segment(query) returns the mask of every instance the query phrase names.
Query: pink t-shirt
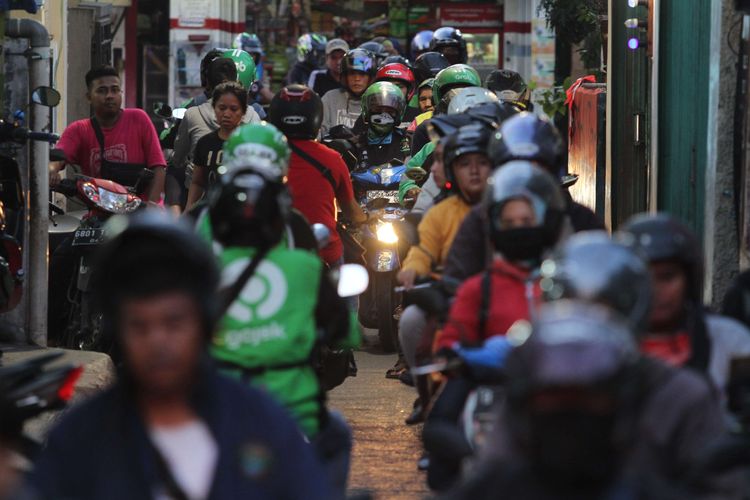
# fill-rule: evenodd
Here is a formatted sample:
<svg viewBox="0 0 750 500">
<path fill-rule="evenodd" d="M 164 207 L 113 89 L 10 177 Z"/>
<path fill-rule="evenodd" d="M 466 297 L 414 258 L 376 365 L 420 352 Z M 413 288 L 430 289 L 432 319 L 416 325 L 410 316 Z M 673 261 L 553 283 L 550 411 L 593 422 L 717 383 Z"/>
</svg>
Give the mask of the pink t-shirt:
<svg viewBox="0 0 750 500">
<path fill-rule="evenodd" d="M 166 165 L 156 131 L 147 114 L 142 109 L 123 109 L 121 117 L 112 128 L 102 128 L 105 149 L 104 154 L 108 161 L 120 163 L 142 164 L 150 168 Z M 69 163 L 79 165 L 84 176 L 99 177 L 101 150 L 89 118 L 72 122 L 64 131 L 55 147 L 64 151 Z"/>
</svg>

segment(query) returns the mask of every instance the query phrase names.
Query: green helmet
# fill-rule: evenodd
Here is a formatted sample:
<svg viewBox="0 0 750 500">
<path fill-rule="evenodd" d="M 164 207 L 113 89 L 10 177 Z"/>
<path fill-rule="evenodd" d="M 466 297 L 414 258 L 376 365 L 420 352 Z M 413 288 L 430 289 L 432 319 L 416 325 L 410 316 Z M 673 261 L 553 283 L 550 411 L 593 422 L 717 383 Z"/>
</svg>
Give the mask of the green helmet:
<svg viewBox="0 0 750 500">
<path fill-rule="evenodd" d="M 444 69 L 437 73 L 434 80 L 433 87 L 433 102 L 437 108 L 443 98 L 451 89 L 471 86 L 478 87 L 482 86 L 481 78 L 475 69 L 465 64 L 455 64 Z"/>
<path fill-rule="evenodd" d="M 256 79 L 256 69 L 253 57 L 245 51 L 240 49 L 230 49 L 223 52 L 222 57 L 231 59 L 235 64 L 237 71 L 237 78 L 240 84 L 246 89 L 250 89 L 251 85 Z"/>
<path fill-rule="evenodd" d="M 223 175 L 230 171 L 243 168 L 251 168 L 270 180 L 280 180 L 287 175 L 290 153 L 286 137 L 274 126 L 266 122 L 241 125 L 236 129 L 224 143 L 222 165 L 219 169 L 219 173 Z"/>
<path fill-rule="evenodd" d="M 392 129 L 400 123 L 406 107 L 406 103 L 404 95 L 398 86 L 388 81 L 381 81 L 374 83 L 366 89 L 361 98 L 362 117 L 364 122 L 379 136 L 386 135 L 392 131 Z M 375 107 L 388 107 L 393 109 L 396 113 L 388 113 L 389 117 L 384 114 L 373 114 Z"/>
</svg>

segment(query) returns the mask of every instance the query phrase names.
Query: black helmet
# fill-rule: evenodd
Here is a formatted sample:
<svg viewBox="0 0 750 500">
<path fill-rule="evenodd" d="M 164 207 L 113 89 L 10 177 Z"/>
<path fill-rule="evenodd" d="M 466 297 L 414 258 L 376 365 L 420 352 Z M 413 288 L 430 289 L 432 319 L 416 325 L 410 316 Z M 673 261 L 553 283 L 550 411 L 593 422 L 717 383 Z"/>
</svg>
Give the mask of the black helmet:
<svg viewBox="0 0 750 500">
<path fill-rule="evenodd" d="M 549 172 L 558 177 L 564 164 L 564 156 L 566 152 L 563 140 L 559 132 L 552 122 L 528 112 L 523 112 L 505 121 L 491 139 L 488 148 L 488 153 L 496 167 L 513 160 L 525 160 L 538 163 Z"/>
<path fill-rule="evenodd" d="M 688 297 L 696 303 L 701 303 L 702 299 L 703 276 L 704 268 L 701 245 L 693 232 L 685 225 L 673 216 L 663 213 L 654 215 L 646 214 L 636 215 L 629 219 L 621 229 L 620 236 L 626 243 L 631 243 L 641 252 L 648 262 L 665 261 L 675 261 L 681 263 L 686 273 L 688 282 Z"/>
<path fill-rule="evenodd" d="M 434 31 L 432 40 L 430 43 L 430 50 L 444 54 L 451 64 L 466 64 L 468 57 L 466 43 L 460 30 L 450 27 L 442 27 Z M 455 51 L 450 51 L 451 48 L 455 48 Z"/>
<path fill-rule="evenodd" d="M 500 99 L 504 101 L 517 102 L 526 102 L 526 97 L 527 85 L 520 74 L 516 71 L 505 69 L 496 69 L 489 73 L 485 80 L 484 86 L 489 90 L 495 92 Z"/>
<path fill-rule="evenodd" d="M 269 122 L 274 125 L 289 138 L 310 139 L 315 139 L 319 132 L 323 117 L 323 105 L 320 97 L 309 88 L 303 85 L 295 84 L 282 88 L 273 98 L 269 107 Z"/>
<path fill-rule="evenodd" d="M 342 78 L 344 78 L 351 72 L 355 71 L 367 74 L 372 78 L 375 75 L 377 68 L 373 54 L 367 50 L 362 48 L 355 48 L 346 53 L 340 64 Z"/>
<path fill-rule="evenodd" d="M 216 293 L 219 281 L 219 275 L 211 249 L 186 225 L 156 210 L 146 210 L 127 217 L 121 216 L 110 219 L 107 225 L 107 232 L 110 238 L 97 252 L 92 280 L 98 307 L 110 326 L 105 333 L 112 335 L 123 298 L 148 297 L 160 292 L 178 290 L 185 291 L 192 295 L 200 306 L 207 340 L 212 332 L 217 310 Z"/>
<path fill-rule="evenodd" d="M 559 185 L 550 174 L 528 161 L 511 161 L 498 170 L 489 181 L 489 186 L 485 200 L 485 205 L 490 239 L 496 250 L 509 260 L 526 261 L 540 261 L 544 252 L 554 247 L 560 236 L 565 218 L 566 205 L 561 193 Z M 535 224 L 531 227 L 507 228 L 500 223 L 503 209 L 508 202 L 519 199 L 526 200 L 534 210 Z"/>
<path fill-rule="evenodd" d="M 425 52 L 416 58 L 413 65 L 413 70 L 417 81 L 423 81 L 430 78 L 434 78 L 441 70 L 450 66 L 452 64 L 443 55 L 437 52 Z"/>
<path fill-rule="evenodd" d="M 429 120 L 427 127 L 431 140 L 439 140 L 448 136 L 454 133 L 460 128 L 474 122 L 473 118 L 467 113 L 450 115 L 445 114 L 435 116 Z"/>
<path fill-rule="evenodd" d="M 208 77 L 209 65 L 214 59 L 221 58 L 226 49 L 215 48 L 211 50 L 205 55 L 201 61 L 200 66 L 200 74 L 201 86 L 204 88 L 209 89 L 208 82 Z"/>
<path fill-rule="evenodd" d="M 528 339 L 511 351 L 506 362 L 507 384 L 506 416 L 510 440 L 530 465 L 554 491 L 574 490 L 594 493 L 611 485 L 636 432 L 638 393 L 638 348 L 628 326 L 606 308 L 586 303 L 561 301 L 540 306 Z"/>
<path fill-rule="evenodd" d="M 458 187 L 453 168 L 453 162 L 462 155 L 470 153 L 477 153 L 486 154 L 486 147 L 490 134 L 489 130 L 485 125 L 473 123 L 462 126 L 450 135 L 445 138 L 443 152 L 444 166 L 446 181 L 450 183 L 453 191 L 458 191 Z"/>
<path fill-rule="evenodd" d="M 478 121 L 479 121 L 494 129 L 496 129 L 505 121 L 521 112 L 519 108 L 512 104 L 500 101 L 502 102 L 491 102 L 480 104 L 469 109 L 466 114 Z"/>
<path fill-rule="evenodd" d="M 366 50 L 371 53 L 376 63 L 375 68 L 380 67 L 384 59 L 391 55 L 386 49 L 383 44 L 375 41 L 370 41 L 362 44 L 357 48 L 361 49 Z"/>
<path fill-rule="evenodd" d="M 238 246 L 268 249 L 281 242 L 291 202 L 288 192 L 282 182 L 265 176 L 252 168 L 238 168 L 220 176 L 219 181 L 211 186 L 208 194 L 209 206 L 209 213 L 214 239 L 224 246 Z"/>
<path fill-rule="evenodd" d="M 410 69 L 412 69 L 412 65 L 410 61 L 406 58 L 400 55 L 389 55 L 388 57 L 384 58 L 378 67 L 380 68 L 388 64 L 395 63 L 402 64 L 406 66 Z"/>
<path fill-rule="evenodd" d="M 541 286 L 545 300 L 550 301 L 565 298 L 601 304 L 610 307 L 626 318 L 633 331 L 642 332 L 647 326 L 651 301 L 651 285 L 649 272 L 642 258 L 634 252 L 633 248 L 618 241 L 613 241 L 605 231 L 589 231 L 575 234 L 569 238 L 550 260 L 545 261 L 541 266 L 542 278 Z"/>
<path fill-rule="evenodd" d="M 429 50 L 429 47 L 432 40 L 433 35 L 433 31 L 429 30 L 424 30 L 415 34 L 410 43 L 410 56 L 415 58 Z"/>
</svg>

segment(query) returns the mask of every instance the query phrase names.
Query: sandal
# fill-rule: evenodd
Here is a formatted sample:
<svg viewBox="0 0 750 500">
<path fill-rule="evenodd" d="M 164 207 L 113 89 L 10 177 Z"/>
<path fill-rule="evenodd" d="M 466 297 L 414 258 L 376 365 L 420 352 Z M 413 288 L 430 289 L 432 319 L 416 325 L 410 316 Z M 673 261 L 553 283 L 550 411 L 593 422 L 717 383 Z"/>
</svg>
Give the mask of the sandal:
<svg viewBox="0 0 750 500">
<path fill-rule="evenodd" d="M 386 371 L 386 378 L 391 379 L 399 379 L 402 374 L 408 372 L 408 367 L 403 359 L 399 359 L 394 366 Z"/>
</svg>

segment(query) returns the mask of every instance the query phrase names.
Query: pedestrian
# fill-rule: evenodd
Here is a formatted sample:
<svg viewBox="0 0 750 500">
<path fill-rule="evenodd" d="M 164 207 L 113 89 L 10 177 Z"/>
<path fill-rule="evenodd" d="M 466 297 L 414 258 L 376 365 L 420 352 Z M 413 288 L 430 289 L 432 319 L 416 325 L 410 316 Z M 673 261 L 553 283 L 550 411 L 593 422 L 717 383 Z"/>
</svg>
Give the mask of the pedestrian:
<svg viewBox="0 0 750 500">
<path fill-rule="evenodd" d="M 307 86 L 313 90 L 320 97 L 324 96 L 328 91 L 342 88 L 341 75 L 341 62 L 345 55 L 349 50 L 349 44 L 340 38 L 336 38 L 329 41 L 326 45 L 326 68 L 313 71 L 310 76 Z"/>
<path fill-rule="evenodd" d="M 323 116 L 323 107 L 320 97 L 308 88 L 300 85 L 291 85 L 282 89 L 272 100 L 269 111 L 269 121 L 287 136 L 291 153 L 288 177 L 288 183 L 293 206 L 305 216 L 310 224 L 322 223 L 330 230 L 330 244 L 320 249 L 320 255 L 329 266 L 336 267 L 343 263 L 343 245 L 337 229 L 337 206 L 346 219 L 355 223 L 366 222 L 367 216 L 356 201 L 348 168 L 340 156 L 333 150 L 316 141 Z"/>
<path fill-rule="evenodd" d="M 331 498 L 322 467 L 290 417 L 263 392 L 243 385 L 217 373 L 206 352 L 216 318 L 218 277 L 210 250 L 188 229 L 159 212 L 147 211 L 109 226 L 114 235 L 101 251 L 93 278 L 107 326 L 106 335 L 112 335 L 123 356 L 116 384 L 66 413 L 52 430 L 28 482 L 41 499 L 75 498 L 80 500 L 149 498 L 222 499 Z"/>
<path fill-rule="evenodd" d="M 248 92 L 236 82 L 226 82 L 219 85 L 214 89 L 211 100 L 219 125 L 218 129 L 200 138 L 196 144 L 193 173 L 186 207 L 188 211 L 201 200 L 208 187 L 216 181 L 216 177 L 220 174 L 218 169 L 222 164 L 222 150 L 224 142 L 240 124 L 248 106 Z"/>
</svg>

